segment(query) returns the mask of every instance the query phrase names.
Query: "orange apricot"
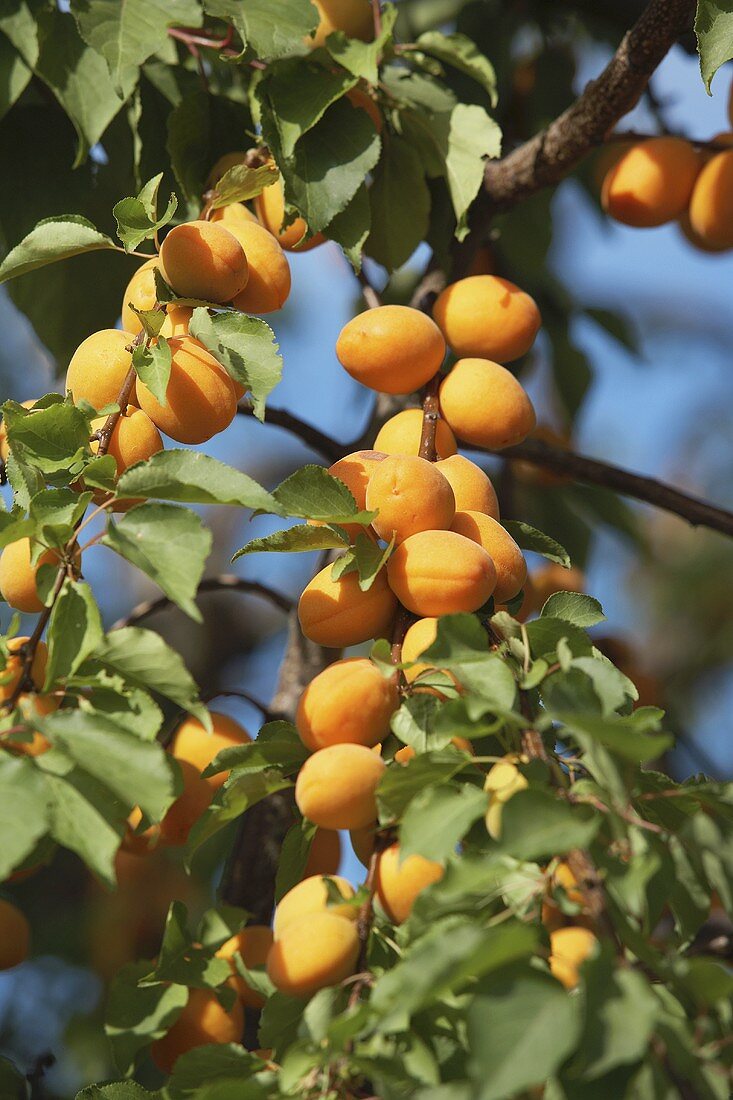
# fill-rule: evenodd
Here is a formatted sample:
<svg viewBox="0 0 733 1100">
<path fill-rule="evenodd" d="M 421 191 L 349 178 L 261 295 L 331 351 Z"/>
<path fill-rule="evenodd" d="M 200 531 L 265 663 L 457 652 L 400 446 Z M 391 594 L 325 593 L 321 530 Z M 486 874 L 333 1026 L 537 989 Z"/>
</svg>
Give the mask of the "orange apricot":
<svg viewBox="0 0 733 1100">
<path fill-rule="evenodd" d="M 167 811 L 160 824 L 160 840 L 163 844 L 180 847 L 186 844 L 191 829 L 207 809 L 213 797 L 213 790 L 210 784 L 202 778 L 197 768 L 186 760 L 178 760 L 183 782 L 183 790 Z"/>
<path fill-rule="evenodd" d="M 319 13 L 319 23 L 310 42 L 314 48 L 324 45 L 327 37 L 335 31 L 341 31 L 349 37 L 371 42 L 374 35 L 374 25 L 372 9 L 369 0 L 312 0 Z"/>
<path fill-rule="evenodd" d="M 293 997 L 308 997 L 322 988 L 339 984 L 353 973 L 359 956 L 359 939 L 355 922 L 327 911 L 310 913 L 289 925 L 280 939 L 274 942 L 267 959 L 267 973 L 278 990 Z"/>
<path fill-rule="evenodd" d="M 409 763 L 417 754 L 414 748 L 409 745 L 405 745 L 394 754 L 394 760 L 401 764 L 405 765 Z M 451 743 L 460 750 L 475 755 L 471 742 L 464 738 L 458 737 L 451 738 Z"/>
<path fill-rule="evenodd" d="M 384 125 L 384 118 L 374 98 L 366 91 L 357 87 L 348 90 L 345 97 L 351 102 L 354 107 L 364 110 L 372 121 L 377 133 L 381 133 Z"/>
<path fill-rule="evenodd" d="M 367 486 L 366 499 L 367 509 L 378 513 L 372 523 L 378 535 L 388 542 L 394 537 L 398 544 L 417 532 L 449 528 L 455 515 L 455 499 L 451 485 L 435 465 L 420 457 L 404 455 L 391 455 L 376 466 Z"/>
<path fill-rule="evenodd" d="M 423 410 L 418 408 L 409 408 L 401 411 L 386 421 L 378 432 L 374 445 L 376 450 L 389 454 L 419 455 L 423 423 Z M 443 459 L 456 454 L 457 450 L 456 440 L 448 424 L 443 420 L 438 420 L 436 432 L 436 447 L 438 458 Z"/>
<path fill-rule="evenodd" d="M 316 829 L 304 870 L 304 877 L 310 877 L 316 875 L 335 875 L 339 868 L 341 862 L 342 852 L 341 840 L 338 831 L 326 829 Z"/>
<path fill-rule="evenodd" d="M 211 213 L 209 220 L 215 223 L 220 223 L 231 232 L 247 224 L 259 224 L 256 215 L 243 203 L 236 202 L 216 209 Z"/>
<path fill-rule="evenodd" d="M 496 584 L 494 596 L 496 603 L 502 603 L 513 598 L 523 587 L 527 574 L 526 562 L 519 546 L 500 523 L 485 514 L 471 511 L 461 511 L 457 513 L 451 529 L 478 544 L 489 554 L 496 568 Z"/>
<path fill-rule="evenodd" d="M 131 466 L 138 462 L 144 461 L 163 449 L 164 445 L 159 431 L 147 414 L 133 405 L 128 405 L 125 412 L 118 419 L 110 438 L 107 453 L 114 457 L 116 464 L 116 472 L 118 477 Z M 115 502 L 114 511 L 123 511 L 140 502 L 139 498 Z M 96 431 L 102 428 L 106 421 L 105 417 L 92 420 L 92 430 Z M 101 503 L 109 495 L 98 489 L 94 495 L 94 503 Z M 94 453 L 98 450 L 99 443 L 95 441 L 90 444 Z"/>
<path fill-rule="evenodd" d="M 333 829 L 358 829 L 369 825 L 377 819 L 376 789 L 385 769 L 385 764 L 381 757 L 364 746 L 352 744 L 336 744 L 320 750 L 307 759 L 300 770 L 296 783 L 295 796 L 297 805 L 304 817 L 321 827 Z"/>
<path fill-rule="evenodd" d="M 7 462 L 10 452 L 9 442 L 7 436 L 7 432 L 4 420 L 0 420 L 0 460 Z M 35 398 L 21 402 L 23 408 L 32 409 L 36 402 Z"/>
<path fill-rule="evenodd" d="M 494 592 L 497 576 L 494 564 L 488 553 L 475 542 L 454 531 L 426 531 L 411 536 L 398 546 L 388 562 L 387 571 L 390 586 L 401 603 L 415 614 L 422 617 L 476 611 L 484 604 Z"/>
<path fill-rule="evenodd" d="M 38 569 L 43 565 L 59 566 L 61 559 L 59 553 L 56 549 L 46 549 L 35 564 L 31 564 L 31 544 L 29 538 L 22 538 L 6 546 L 0 554 L 0 592 L 7 603 L 16 610 L 27 613 L 40 613 L 43 609 L 44 605 L 38 595 L 36 581 Z"/>
<path fill-rule="evenodd" d="M 239 723 L 229 716 L 220 712 L 211 711 L 212 731 L 208 732 L 197 718 L 188 715 L 177 728 L 169 751 L 178 761 L 187 761 L 200 773 L 204 771 L 221 750 L 238 745 L 251 743 L 251 736 Z M 205 778 L 205 782 L 215 791 L 223 785 L 229 774 L 228 770 Z"/>
<path fill-rule="evenodd" d="M 168 1032 L 152 1044 L 150 1051 L 153 1061 L 162 1072 L 170 1074 L 178 1058 L 183 1054 L 197 1047 L 217 1043 L 233 1043 L 241 1041 L 244 1025 L 244 1010 L 241 1002 L 236 1000 L 230 1012 L 223 1008 L 213 991 L 208 989 L 190 989 L 187 1003 L 180 1015 Z"/>
<path fill-rule="evenodd" d="M 160 824 L 154 823 L 139 832 L 143 817 L 140 807 L 134 807 L 127 819 L 125 831 L 120 844 L 120 851 L 129 855 L 140 856 L 148 854 L 157 848 L 161 841 Z"/>
<path fill-rule="evenodd" d="M 640 228 L 659 226 L 679 217 L 688 205 L 702 163 L 700 155 L 690 143 L 680 138 L 664 136 L 650 139 L 633 145 L 623 153 L 606 175 L 601 192 L 601 203 L 606 213 L 621 223 Z"/>
<path fill-rule="evenodd" d="M 583 927 L 570 926 L 558 929 L 550 934 L 550 969 L 552 974 L 568 990 L 575 988 L 579 981 L 579 971 L 581 966 L 593 953 L 598 943 L 597 938 L 592 931 Z"/>
<path fill-rule="evenodd" d="M 163 277 L 179 296 L 221 303 L 231 302 L 246 286 L 248 275 L 247 258 L 238 239 L 221 224 L 203 221 L 192 221 L 175 227 L 169 231 L 161 246 L 159 261 Z"/>
<path fill-rule="evenodd" d="M 378 856 L 376 874 L 376 887 L 377 895 L 390 920 L 397 925 L 404 922 L 409 916 L 419 894 L 431 884 L 440 880 L 444 874 L 444 868 L 438 863 L 415 854 L 401 860 L 400 847 L 398 843 L 394 843 Z"/>
<path fill-rule="evenodd" d="M 366 509 L 366 490 L 368 482 L 378 463 L 382 461 L 386 456 L 383 452 L 368 450 L 361 450 L 347 455 L 333 463 L 327 472 L 342 481 L 351 492 L 356 504 L 357 510 L 362 511 Z M 344 528 L 353 540 L 360 533 L 368 534 L 369 529 L 357 524 L 343 524 Z"/>
<path fill-rule="evenodd" d="M 240 1002 L 247 1007 L 258 1009 L 263 1007 L 265 1000 L 262 995 L 253 989 L 238 972 L 234 956 L 238 953 L 247 969 L 253 969 L 264 965 L 273 942 L 273 933 L 269 926 L 259 925 L 250 925 L 241 930 L 225 942 L 216 952 L 216 957 L 229 960 L 234 976 L 233 981 Z"/>
<path fill-rule="evenodd" d="M 303 691 L 298 704 L 295 722 L 301 740 L 312 752 L 335 744 L 350 743 L 373 747 L 389 734 L 391 716 L 399 708 L 399 694 L 395 678 L 386 679 L 369 658 L 346 658 L 332 664 L 314 678 Z"/>
<path fill-rule="evenodd" d="M 207 188 L 213 188 L 216 184 L 229 169 L 238 165 L 246 163 L 247 155 L 247 151 L 233 151 L 224 154 L 217 160 L 210 171 L 206 181 Z M 212 215 L 211 220 L 216 220 L 214 215 L 219 213 L 218 209 Z M 228 209 L 225 207 L 220 209 Z"/>
<path fill-rule="evenodd" d="M 13 694 L 23 672 L 24 660 L 20 652 L 23 646 L 30 641 L 29 636 L 18 636 L 7 641 L 7 646 L 9 653 L 4 669 L 0 673 L 0 703 L 6 702 Z M 48 656 L 48 650 L 45 642 L 40 641 L 35 650 L 30 675 L 33 684 L 38 690 L 42 687 L 45 679 Z"/>
<path fill-rule="evenodd" d="M 438 297 L 433 308 L 433 315 L 448 344 L 458 357 L 478 357 L 503 363 L 517 359 L 530 350 L 541 325 L 541 316 L 533 298 L 510 281 L 494 275 L 473 275 L 449 285 Z"/>
<path fill-rule="evenodd" d="M 308 229 L 307 225 L 303 218 L 298 217 L 284 229 L 285 207 L 282 179 L 264 189 L 255 199 L 255 209 L 260 222 L 278 241 L 281 247 L 287 251 L 305 252 L 323 243 L 326 238 L 320 233 L 316 234 L 308 239 L 304 239 Z"/>
<path fill-rule="evenodd" d="M 280 939 L 289 925 L 312 913 L 328 911 L 351 920 L 357 920 L 358 911 L 356 907 L 347 903 L 355 896 L 355 890 L 347 880 L 338 876 L 328 876 L 330 885 L 323 876 L 312 876 L 304 879 L 284 895 L 276 907 L 273 925 L 274 940 Z M 343 900 L 344 904 L 330 900 L 334 889 Z"/>
<path fill-rule="evenodd" d="M 349 321 L 341 331 L 336 344 L 336 354 L 344 369 L 356 380 L 371 389 L 391 394 L 408 394 L 422 387 L 437 373 L 445 356 L 445 342 L 438 326 L 423 312 L 404 305 L 384 305 L 366 311 Z"/>
<path fill-rule="evenodd" d="M 722 250 L 733 247 L 733 150 L 718 153 L 705 164 L 695 184 L 689 206 L 689 224 L 695 236 L 705 249 Z"/>
<path fill-rule="evenodd" d="M 166 316 L 160 331 L 161 335 L 166 338 L 188 336 L 190 322 L 193 312 L 193 307 L 189 307 L 171 304 L 167 307 Z"/>
<path fill-rule="evenodd" d="M 501 365 L 486 359 L 466 358 L 458 361 L 440 385 L 440 405 L 442 414 L 458 438 L 468 443 L 494 450 L 501 449 L 521 442 L 535 427 L 535 411 L 527 394 L 515 377 Z"/>
<path fill-rule="evenodd" d="M 192 444 L 203 443 L 229 426 L 236 413 L 237 400 L 235 386 L 230 377 L 217 361 L 197 340 L 187 337 L 173 337 L 169 342 L 172 357 L 170 375 L 166 391 L 166 405 L 161 405 L 145 384 L 138 380 L 138 397 L 140 406 L 160 430 L 178 442 Z"/>
<path fill-rule="evenodd" d="M 75 402 L 85 400 L 96 409 L 115 403 L 132 364 L 131 346 L 135 338 L 132 332 L 113 329 L 104 329 L 92 334 L 83 341 L 74 353 L 68 367 L 64 389 L 70 391 Z M 129 400 L 135 404 L 135 387 Z"/>
<path fill-rule="evenodd" d="M 7 970 L 19 965 L 27 959 L 30 948 L 30 928 L 27 920 L 23 913 L 14 905 L 5 899 L 0 899 L 0 970 Z"/>
<path fill-rule="evenodd" d="M 121 319 L 123 329 L 136 335 L 143 327 L 138 315 L 132 306 L 141 311 L 153 310 L 157 299 L 155 279 L 155 269 L 160 265 L 157 255 L 143 263 L 135 272 L 128 283 L 123 296 L 121 311 Z"/>
<path fill-rule="evenodd" d="M 301 629 L 306 637 L 320 645 L 340 648 L 358 644 L 373 638 L 388 637 L 396 608 L 396 601 L 384 570 L 380 571 L 370 589 L 364 593 L 360 588 L 357 573 L 349 573 L 334 581 L 332 575 L 332 565 L 327 565 L 308 583 L 299 600 L 298 613 Z"/>
<path fill-rule="evenodd" d="M 406 632 L 403 640 L 401 656 L 403 662 L 417 661 L 418 657 L 433 644 L 437 636 L 438 617 L 424 617 L 413 623 Z M 419 663 L 408 669 L 404 670 L 405 679 L 410 683 L 422 673 L 434 667 L 425 663 Z"/>
<path fill-rule="evenodd" d="M 235 308 L 249 314 L 268 314 L 282 308 L 289 295 L 291 287 L 291 276 L 289 263 L 282 248 L 275 237 L 265 228 L 255 221 L 243 220 L 237 225 L 224 223 L 241 244 L 246 254 L 249 267 L 249 276 L 246 287 L 232 300 Z"/>
<path fill-rule="evenodd" d="M 436 467 L 449 482 L 453 491 L 457 510 L 472 510 L 482 512 L 499 520 L 499 508 L 498 499 L 492 483 L 487 474 L 477 465 L 461 455 L 456 454 L 436 462 Z"/>
</svg>

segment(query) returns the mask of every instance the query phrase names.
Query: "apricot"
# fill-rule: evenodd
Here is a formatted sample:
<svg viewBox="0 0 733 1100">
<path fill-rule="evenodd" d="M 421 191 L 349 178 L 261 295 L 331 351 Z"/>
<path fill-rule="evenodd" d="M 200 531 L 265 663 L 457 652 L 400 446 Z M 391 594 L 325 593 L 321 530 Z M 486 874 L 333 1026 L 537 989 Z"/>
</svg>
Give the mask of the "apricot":
<svg viewBox="0 0 733 1100">
<path fill-rule="evenodd" d="M 347 455 L 333 463 L 328 469 L 328 473 L 338 478 L 348 487 L 355 501 L 357 510 L 362 511 L 366 509 L 366 490 L 369 479 L 377 464 L 387 456 L 382 452 L 370 450 L 361 450 Z M 357 524 L 343 524 L 344 529 L 353 540 L 360 533 L 368 534 L 370 529 Z"/>
<path fill-rule="evenodd" d="M 207 188 L 213 188 L 216 184 L 227 171 L 235 166 L 246 163 L 247 151 L 232 151 L 224 154 L 216 161 L 209 174 L 206 181 Z M 214 214 L 220 213 L 217 209 L 212 216 L 211 220 L 214 220 Z"/>
<path fill-rule="evenodd" d="M 369 0 L 312 0 L 319 13 L 319 23 L 313 36 L 312 43 L 313 48 L 324 46 L 327 36 L 336 31 L 342 31 L 347 37 L 360 39 L 364 41 L 371 41 L 374 36 L 374 24 L 372 10 Z"/>
<path fill-rule="evenodd" d="M 444 868 L 438 863 L 415 854 L 401 860 L 399 843 L 394 843 L 378 856 L 376 874 L 376 887 L 377 895 L 390 920 L 396 924 L 400 924 L 408 918 L 419 894 L 431 884 L 441 880 L 444 874 Z"/>
<path fill-rule="evenodd" d="M 424 386 L 439 370 L 445 356 L 445 342 L 438 326 L 423 312 L 404 305 L 384 305 L 366 311 L 349 321 L 341 331 L 336 344 L 336 354 L 342 366 L 357 381 L 374 390 L 391 394 L 408 394 Z"/>
<path fill-rule="evenodd" d="M 336 744 L 320 750 L 307 759 L 300 770 L 296 783 L 295 796 L 297 805 L 304 817 L 321 827 L 332 829 L 358 829 L 369 825 L 377 819 L 376 789 L 385 769 L 385 764 L 381 757 L 364 746 L 353 744 Z"/>
<path fill-rule="evenodd" d="M 394 760 L 401 764 L 405 765 L 409 763 L 417 754 L 414 748 L 410 745 L 406 745 L 394 754 Z M 459 737 L 455 737 L 451 739 L 451 743 L 460 750 L 474 755 L 474 750 L 472 744 L 467 739 Z"/>
<path fill-rule="evenodd" d="M 167 404 L 161 405 L 145 384 L 138 380 L 138 399 L 141 407 L 160 430 L 178 442 L 190 444 L 203 443 L 227 427 L 236 415 L 237 398 L 234 384 L 228 374 L 205 348 L 190 336 L 172 338 L 169 342 L 172 358 L 170 375 L 166 391 Z"/>
<path fill-rule="evenodd" d="M 10 449 L 8 440 L 6 427 L 4 421 L 0 420 L 0 460 L 7 462 L 10 453 Z M 22 406 L 27 409 L 32 409 L 36 402 L 34 398 L 21 402 Z"/>
<path fill-rule="evenodd" d="M 170 846 L 182 846 L 186 844 L 190 830 L 208 808 L 214 793 L 211 785 L 202 778 L 197 768 L 186 760 L 178 760 L 183 782 L 183 790 L 167 811 L 160 824 L 160 842 Z"/>
<path fill-rule="evenodd" d="M 475 542 L 454 531 L 424 531 L 411 536 L 398 546 L 388 562 L 387 571 L 390 586 L 401 603 L 415 614 L 422 617 L 475 611 L 483 605 L 494 592 L 497 576 L 495 566 L 489 554 Z"/>
<path fill-rule="evenodd" d="M 423 409 L 409 408 L 401 411 L 386 421 L 377 434 L 374 444 L 376 450 L 389 454 L 419 455 L 423 424 Z M 436 439 L 436 447 L 438 458 L 443 459 L 456 454 L 457 446 L 454 434 L 448 424 L 443 419 L 437 422 Z"/>
<path fill-rule="evenodd" d="M 291 275 L 288 261 L 282 248 L 275 237 L 258 222 L 246 220 L 237 225 L 227 223 L 227 228 L 237 239 L 245 251 L 249 267 L 249 276 L 246 287 L 232 300 L 235 308 L 249 314 L 268 314 L 281 309 L 289 295 L 291 287 Z"/>
<path fill-rule="evenodd" d="M 231 232 L 247 224 L 259 224 L 256 216 L 244 203 L 236 202 L 213 210 L 209 219 L 213 223 L 220 223 Z M 240 163 L 244 161 L 236 161 L 228 166 L 233 167 L 235 163 Z M 230 154 L 231 157 L 239 154 Z"/>
<path fill-rule="evenodd" d="M 366 495 L 367 509 L 378 513 L 373 521 L 373 526 L 378 535 L 387 543 L 394 537 L 399 544 L 410 536 L 422 531 L 448 529 L 455 515 L 455 498 L 450 484 L 435 465 L 417 456 L 391 455 L 376 466 L 368 483 Z"/>
<path fill-rule="evenodd" d="M 336 744 L 351 743 L 373 748 L 389 734 L 391 716 L 399 707 L 399 694 L 395 677 L 387 680 L 369 658 L 349 658 L 333 663 L 316 676 L 303 691 L 298 704 L 295 722 L 301 740 L 312 752 Z"/>
<path fill-rule="evenodd" d="M 353 106 L 366 112 L 376 129 L 377 133 L 381 133 L 384 125 L 384 119 L 375 99 L 364 90 L 355 86 L 347 91 L 346 96 Z"/>
<path fill-rule="evenodd" d="M 598 942 L 597 938 L 593 932 L 583 927 L 570 926 L 555 930 L 550 935 L 550 969 L 552 974 L 568 990 L 574 989 L 579 981 L 579 968 L 591 956 Z"/>
<path fill-rule="evenodd" d="M 129 404 L 123 414 L 119 417 L 111 435 L 107 452 L 115 458 L 117 477 L 137 462 L 145 461 L 164 448 L 163 441 L 157 428 L 144 411 Z M 104 426 L 107 417 L 101 417 L 92 421 L 92 429 L 95 433 Z M 90 444 L 93 452 L 97 452 L 99 444 L 96 440 Z"/>
<path fill-rule="evenodd" d="M 142 831 L 138 831 L 144 815 L 139 807 L 135 807 L 128 816 L 125 832 L 122 838 L 119 850 L 125 854 L 137 856 L 146 855 L 155 850 L 161 842 L 161 833 L 160 824 L 154 823 Z"/>
<path fill-rule="evenodd" d="M 653 138 L 634 145 L 623 153 L 606 175 L 601 192 L 601 203 L 605 212 L 616 220 L 634 227 L 656 227 L 679 217 L 688 205 L 701 167 L 701 157 L 690 143 L 680 138 L 667 136 Z"/>
<path fill-rule="evenodd" d="M 74 353 L 68 367 L 64 389 L 70 391 L 75 402 L 86 400 L 96 410 L 116 402 L 132 363 L 131 351 L 127 349 L 133 344 L 135 337 L 132 332 L 113 329 L 104 329 L 92 334 L 83 341 Z M 134 386 L 130 398 L 131 403 L 136 403 Z"/>
<path fill-rule="evenodd" d="M 193 307 L 188 307 L 176 305 L 168 305 L 166 313 L 166 317 L 160 331 L 161 335 L 166 338 L 188 336 L 190 322 L 193 312 Z"/>
<path fill-rule="evenodd" d="M 316 829 L 304 870 L 304 877 L 310 877 L 316 875 L 335 875 L 339 868 L 341 862 L 342 850 L 340 835 L 337 831 L 326 829 Z"/>
<path fill-rule="evenodd" d="M 349 573 L 334 581 L 332 575 L 332 566 L 328 565 L 315 575 L 303 591 L 298 604 L 298 615 L 301 628 L 305 636 L 320 645 L 340 648 L 358 644 L 373 638 L 389 636 L 391 625 L 396 609 L 396 601 L 384 570 L 380 571 L 370 589 L 364 592 L 359 588 L 358 573 Z"/>
<path fill-rule="evenodd" d="M 143 326 L 138 315 L 130 306 L 134 306 L 141 311 L 152 310 L 156 304 L 157 298 L 155 279 L 155 271 L 160 263 L 156 255 L 143 263 L 135 272 L 128 283 L 123 296 L 121 311 L 121 319 L 123 329 L 135 335 L 141 331 Z"/>
<path fill-rule="evenodd" d="M 473 275 L 450 285 L 437 297 L 432 313 L 448 344 L 458 357 L 478 357 L 502 363 L 510 362 L 524 355 L 532 346 L 541 325 L 541 316 L 533 298 L 510 281 L 495 275 Z"/>
<path fill-rule="evenodd" d="M 492 483 L 487 474 L 477 465 L 461 455 L 456 454 L 436 462 L 436 467 L 448 481 L 453 491 L 457 510 L 475 510 L 499 519 L 499 508 L 498 499 Z"/>
<path fill-rule="evenodd" d="M 535 412 L 529 397 L 515 377 L 501 365 L 486 359 L 469 358 L 459 360 L 441 384 L 439 393 L 441 412 L 456 435 L 465 442 L 494 450 L 502 449 L 520 442 L 535 428 Z"/>
<path fill-rule="evenodd" d="M 496 570 L 496 585 L 493 597 L 498 604 L 511 599 L 521 591 L 527 576 L 527 566 L 521 550 L 515 541 L 502 525 L 491 517 L 479 512 L 469 511 L 461 511 L 456 514 L 451 530 L 458 533 L 480 545 L 490 555 Z"/>
<path fill-rule="evenodd" d="M 169 751 L 178 761 L 187 761 L 200 773 L 204 771 L 221 750 L 238 745 L 250 743 L 252 739 L 249 734 L 239 723 L 229 716 L 220 712 L 211 711 L 212 731 L 208 732 L 197 718 L 188 715 L 177 728 Z M 224 783 L 229 775 L 228 771 L 206 777 L 205 781 L 213 791 L 218 790 Z"/>
<path fill-rule="evenodd" d="M 13 694 L 23 671 L 24 660 L 19 650 L 30 640 L 28 636 L 18 636 L 7 641 L 7 646 L 9 653 L 5 666 L 0 674 L 0 703 L 6 702 Z M 48 655 L 46 642 L 40 641 L 35 650 L 30 672 L 30 677 L 34 686 L 39 689 L 44 685 Z"/>
<path fill-rule="evenodd" d="M 311 913 L 328 911 L 351 920 L 357 920 L 358 910 L 354 905 L 334 903 L 330 900 L 331 894 L 326 879 L 322 876 L 312 876 L 304 879 L 284 895 L 276 907 L 273 925 L 274 939 L 279 940 L 292 923 Z M 338 876 L 329 876 L 330 882 L 345 903 L 354 897 L 355 893 L 354 889 L 346 879 Z"/>
<path fill-rule="evenodd" d="M 31 565 L 31 544 L 29 538 L 22 538 L 6 546 L 0 554 L 0 592 L 8 604 L 15 609 L 27 613 L 40 613 L 44 606 L 38 595 L 36 584 L 37 571 L 43 565 L 59 566 L 61 560 L 59 552 L 54 549 L 44 551 L 35 565 Z"/>
<path fill-rule="evenodd" d="M 265 1000 L 262 995 L 248 985 L 237 969 L 234 956 L 238 953 L 247 969 L 253 969 L 264 965 L 273 942 L 273 933 L 269 926 L 259 925 L 249 925 L 228 939 L 216 952 L 216 957 L 229 960 L 234 976 L 233 981 L 240 1001 L 244 1006 L 259 1009 L 263 1007 Z"/>
<path fill-rule="evenodd" d="M 306 240 L 304 238 L 308 230 L 307 224 L 303 218 L 298 217 L 284 229 L 285 207 L 282 179 L 265 188 L 255 199 L 255 209 L 260 222 L 278 241 L 281 247 L 287 251 L 305 252 L 325 242 L 324 234 L 318 233 Z"/>
<path fill-rule="evenodd" d="M 276 988 L 289 996 L 308 997 L 323 988 L 339 984 L 354 972 L 358 959 L 360 946 L 355 922 L 326 911 L 311 913 L 291 923 L 273 945 L 267 958 L 267 972 Z"/>
<path fill-rule="evenodd" d="M 222 225 L 203 221 L 192 221 L 175 227 L 169 231 L 161 246 L 159 261 L 163 277 L 180 297 L 223 303 L 231 302 L 246 286 L 248 277 L 247 257 L 237 238 Z"/>
<path fill-rule="evenodd" d="M 733 247 L 733 150 L 718 153 L 704 165 L 695 184 L 689 206 L 689 224 L 695 236 L 706 249 L 721 250 Z"/>
<path fill-rule="evenodd" d="M 489 771 L 484 782 L 484 790 L 489 793 L 489 805 L 485 817 L 485 822 L 488 833 L 493 839 L 498 840 L 501 834 L 501 822 L 503 811 L 503 807 L 513 795 L 528 787 L 528 782 L 526 778 L 516 765 L 522 759 L 515 755 L 508 755 L 503 759 L 494 764 Z"/>
<path fill-rule="evenodd" d="M 190 989 L 187 1002 L 178 1018 L 167 1033 L 152 1044 L 150 1051 L 153 1061 L 162 1072 L 170 1074 L 178 1058 L 183 1054 L 197 1047 L 217 1043 L 222 1044 L 240 1042 L 244 1028 L 244 1010 L 241 1002 L 236 1000 L 230 1012 L 223 1008 L 212 989 Z"/>
<path fill-rule="evenodd" d="M 23 913 L 14 905 L 5 899 L 0 899 L 0 970 L 7 970 L 19 965 L 27 959 L 30 948 L 30 928 L 27 920 Z"/>
<path fill-rule="evenodd" d="M 411 625 L 406 632 L 402 644 L 402 662 L 416 661 L 419 656 L 433 644 L 437 636 L 438 617 L 426 617 L 418 620 Z M 410 682 L 433 667 L 426 663 L 417 663 L 410 668 L 404 670 L 405 679 Z"/>
</svg>

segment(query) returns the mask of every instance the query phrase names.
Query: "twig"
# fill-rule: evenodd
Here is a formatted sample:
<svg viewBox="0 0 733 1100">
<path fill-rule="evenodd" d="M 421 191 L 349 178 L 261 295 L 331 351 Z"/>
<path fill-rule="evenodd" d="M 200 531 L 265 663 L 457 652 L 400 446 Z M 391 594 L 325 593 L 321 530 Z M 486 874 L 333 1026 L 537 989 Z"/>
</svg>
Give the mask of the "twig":
<svg viewBox="0 0 733 1100">
<path fill-rule="evenodd" d="M 286 429 L 298 437 L 311 448 L 330 460 L 334 461 L 348 453 L 351 448 L 340 443 L 310 424 L 295 416 L 286 410 L 273 408 L 268 405 L 265 423 Z M 238 404 L 237 411 L 239 415 L 254 416 L 254 410 L 248 402 L 243 401 Z"/>
<path fill-rule="evenodd" d="M 382 29 L 382 17 L 380 0 L 371 0 L 372 5 L 375 39 L 380 36 Z"/>
<path fill-rule="evenodd" d="M 114 430 L 120 418 L 126 411 L 130 396 L 136 380 L 135 368 L 131 365 L 124 380 L 117 399 L 118 410 L 108 416 L 103 426 L 96 435 L 99 441 L 97 453 L 99 457 L 107 453 Z M 146 343 L 147 338 L 144 326 L 136 336 L 134 341 L 130 348 L 131 353 L 137 348 Z M 154 308 L 161 308 L 156 301 Z"/>
<path fill-rule="evenodd" d="M 418 455 L 422 458 L 434 463 L 437 459 L 436 435 L 440 414 L 440 408 L 438 394 L 440 382 L 440 373 L 436 373 L 432 380 L 428 383 L 424 390 L 423 403 L 423 418 L 421 438 Z"/>
<path fill-rule="evenodd" d="M 293 606 L 292 601 L 284 595 L 258 582 L 249 581 L 232 574 L 224 574 L 216 577 L 204 579 L 200 584 L 197 591 L 198 596 L 208 592 L 225 591 L 235 591 L 245 594 L 258 595 L 268 600 L 281 610 L 287 613 L 291 611 Z M 157 612 L 174 605 L 169 597 L 163 596 L 158 598 L 141 602 L 133 610 L 113 624 L 111 631 L 138 624 Z"/>
<path fill-rule="evenodd" d="M 368 308 L 376 308 L 382 305 L 381 297 L 366 275 L 362 267 L 355 275 L 361 285 L 362 293 Z"/>
</svg>

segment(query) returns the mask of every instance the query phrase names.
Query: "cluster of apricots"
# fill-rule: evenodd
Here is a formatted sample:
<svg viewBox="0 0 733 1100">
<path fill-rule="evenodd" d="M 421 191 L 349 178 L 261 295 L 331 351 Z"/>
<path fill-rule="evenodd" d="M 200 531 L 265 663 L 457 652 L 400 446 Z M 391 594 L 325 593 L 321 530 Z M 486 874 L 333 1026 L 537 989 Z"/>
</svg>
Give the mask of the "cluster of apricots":
<svg viewBox="0 0 733 1100">
<path fill-rule="evenodd" d="M 733 132 L 722 132 L 703 145 L 697 146 L 682 138 L 670 136 L 657 137 L 634 143 L 621 145 L 612 151 L 612 161 L 604 177 L 601 192 L 602 205 L 607 214 L 619 221 L 635 227 L 654 227 L 677 220 L 689 241 L 704 252 L 721 252 L 733 248 L 733 147 Z M 733 91 L 729 105 L 729 115 L 733 127 Z"/>
</svg>

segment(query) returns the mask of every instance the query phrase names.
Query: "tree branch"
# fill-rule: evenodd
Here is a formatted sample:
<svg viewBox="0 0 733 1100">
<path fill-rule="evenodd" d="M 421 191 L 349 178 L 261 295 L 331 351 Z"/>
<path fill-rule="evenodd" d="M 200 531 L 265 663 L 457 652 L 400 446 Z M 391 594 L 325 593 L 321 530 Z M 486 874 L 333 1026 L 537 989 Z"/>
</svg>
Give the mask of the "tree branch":
<svg viewBox="0 0 733 1100">
<path fill-rule="evenodd" d="M 235 575 L 225 574 L 216 577 L 204 579 L 198 587 L 197 596 L 208 592 L 225 591 L 234 591 L 246 594 L 258 595 L 268 600 L 281 610 L 287 613 L 292 609 L 292 601 L 287 597 L 263 584 L 246 580 Z M 142 602 L 124 617 L 115 622 L 110 629 L 114 630 L 138 624 L 157 612 L 173 606 L 171 599 L 165 595 L 155 599 Z"/>
<path fill-rule="evenodd" d="M 333 462 L 347 453 L 349 449 L 315 427 L 295 416 L 286 410 L 274 408 L 267 406 L 266 423 L 283 428 L 298 436 L 308 446 Z M 254 410 L 248 402 L 242 400 L 237 407 L 238 414 L 245 416 L 254 416 Z"/>
</svg>

